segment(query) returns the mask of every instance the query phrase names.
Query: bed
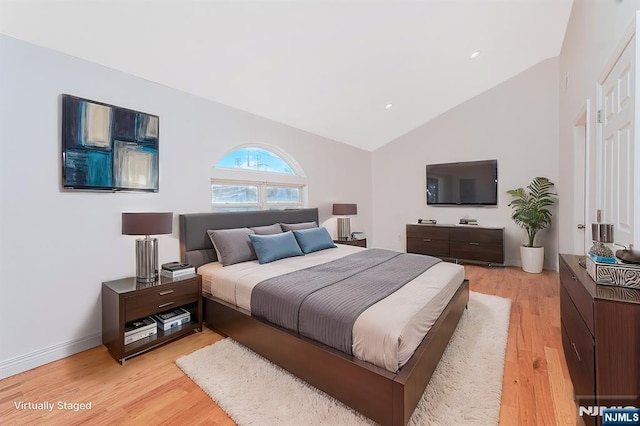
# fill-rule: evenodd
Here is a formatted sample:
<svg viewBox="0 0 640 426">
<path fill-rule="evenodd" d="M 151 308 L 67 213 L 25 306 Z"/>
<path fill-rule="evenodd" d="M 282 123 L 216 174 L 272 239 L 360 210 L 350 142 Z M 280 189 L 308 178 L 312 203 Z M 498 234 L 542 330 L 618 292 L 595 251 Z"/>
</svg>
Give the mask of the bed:
<svg viewBox="0 0 640 426">
<path fill-rule="evenodd" d="M 252 316 L 247 307 L 211 290 L 204 290 L 204 321 L 211 328 L 235 340 L 378 423 L 385 425 L 403 425 L 407 423 L 416 406 L 456 327 L 468 300 L 468 283 L 463 277 L 454 287 L 452 296 L 423 339 L 418 340 L 417 347 L 397 371 L 366 361 Z M 207 268 L 215 268 L 217 257 L 207 231 L 272 225 L 278 223 L 294 224 L 318 221 L 318 209 L 300 209 L 287 211 L 263 211 L 186 214 L 179 216 L 181 260 L 199 268 L 199 273 L 210 274 Z M 335 254 L 341 250 L 331 249 Z"/>
</svg>

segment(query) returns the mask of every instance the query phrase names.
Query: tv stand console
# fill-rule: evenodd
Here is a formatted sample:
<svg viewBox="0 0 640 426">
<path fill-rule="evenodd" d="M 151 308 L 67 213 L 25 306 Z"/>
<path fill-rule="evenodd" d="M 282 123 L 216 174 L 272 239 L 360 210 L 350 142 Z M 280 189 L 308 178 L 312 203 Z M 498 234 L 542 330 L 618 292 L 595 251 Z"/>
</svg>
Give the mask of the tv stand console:
<svg viewBox="0 0 640 426">
<path fill-rule="evenodd" d="M 425 254 L 451 261 L 462 262 L 476 262 L 491 265 L 504 265 L 504 228 L 482 227 L 475 225 L 410 224 L 406 224 L 406 249 L 408 253 Z"/>
</svg>

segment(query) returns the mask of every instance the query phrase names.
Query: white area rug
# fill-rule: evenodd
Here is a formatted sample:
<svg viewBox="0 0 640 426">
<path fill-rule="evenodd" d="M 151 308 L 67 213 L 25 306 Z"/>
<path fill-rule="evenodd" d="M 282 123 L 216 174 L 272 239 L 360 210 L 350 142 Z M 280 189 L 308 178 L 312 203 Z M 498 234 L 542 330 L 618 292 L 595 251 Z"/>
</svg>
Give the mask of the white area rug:
<svg viewBox="0 0 640 426">
<path fill-rule="evenodd" d="M 312 387 L 232 340 L 228 338 L 176 360 L 177 365 L 197 384 L 239 425 L 369 425 L 374 423 L 320 391 Z M 410 421 L 411 425 L 489 425 L 498 423 L 511 300 L 498 297 L 471 292 L 469 304 Z"/>
</svg>

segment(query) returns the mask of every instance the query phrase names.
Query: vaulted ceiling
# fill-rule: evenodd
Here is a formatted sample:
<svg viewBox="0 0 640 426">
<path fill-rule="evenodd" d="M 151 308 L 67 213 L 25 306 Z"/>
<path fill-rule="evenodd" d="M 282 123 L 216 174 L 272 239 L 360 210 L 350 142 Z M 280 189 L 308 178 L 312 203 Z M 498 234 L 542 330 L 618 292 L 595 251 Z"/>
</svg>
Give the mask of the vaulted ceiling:
<svg viewBox="0 0 640 426">
<path fill-rule="evenodd" d="M 0 0 L 0 32 L 5 34 L 87 60 L 367 150 L 373 150 L 534 65 L 559 54 L 573 0 L 294 0 L 290 1 L 246 0 Z M 475 59 L 469 58 L 475 51 L 481 52 Z"/>
</svg>

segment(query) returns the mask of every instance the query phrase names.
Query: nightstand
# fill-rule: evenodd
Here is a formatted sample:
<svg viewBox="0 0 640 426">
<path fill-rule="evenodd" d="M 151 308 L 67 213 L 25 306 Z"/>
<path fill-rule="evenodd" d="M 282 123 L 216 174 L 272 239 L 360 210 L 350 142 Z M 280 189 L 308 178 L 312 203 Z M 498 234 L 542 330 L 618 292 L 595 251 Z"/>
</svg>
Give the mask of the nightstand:
<svg viewBox="0 0 640 426">
<path fill-rule="evenodd" d="M 136 355 L 168 342 L 184 336 L 195 330 L 202 331 L 202 285 L 201 276 L 196 274 L 174 279 L 162 277 L 156 283 L 138 283 L 135 277 L 131 277 L 102 283 L 102 341 L 114 358 L 124 365 L 125 360 Z M 156 334 L 125 345 L 124 336 L 125 323 L 176 308 L 184 308 L 190 312 L 190 322 L 164 331 L 159 327 Z"/>
<path fill-rule="evenodd" d="M 339 239 L 333 240 L 335 244 L 340 244 L 356 246 L 366 248 L 367 246 L 367 241 L 366 237 L 361 239 Z"/>
</svg>

